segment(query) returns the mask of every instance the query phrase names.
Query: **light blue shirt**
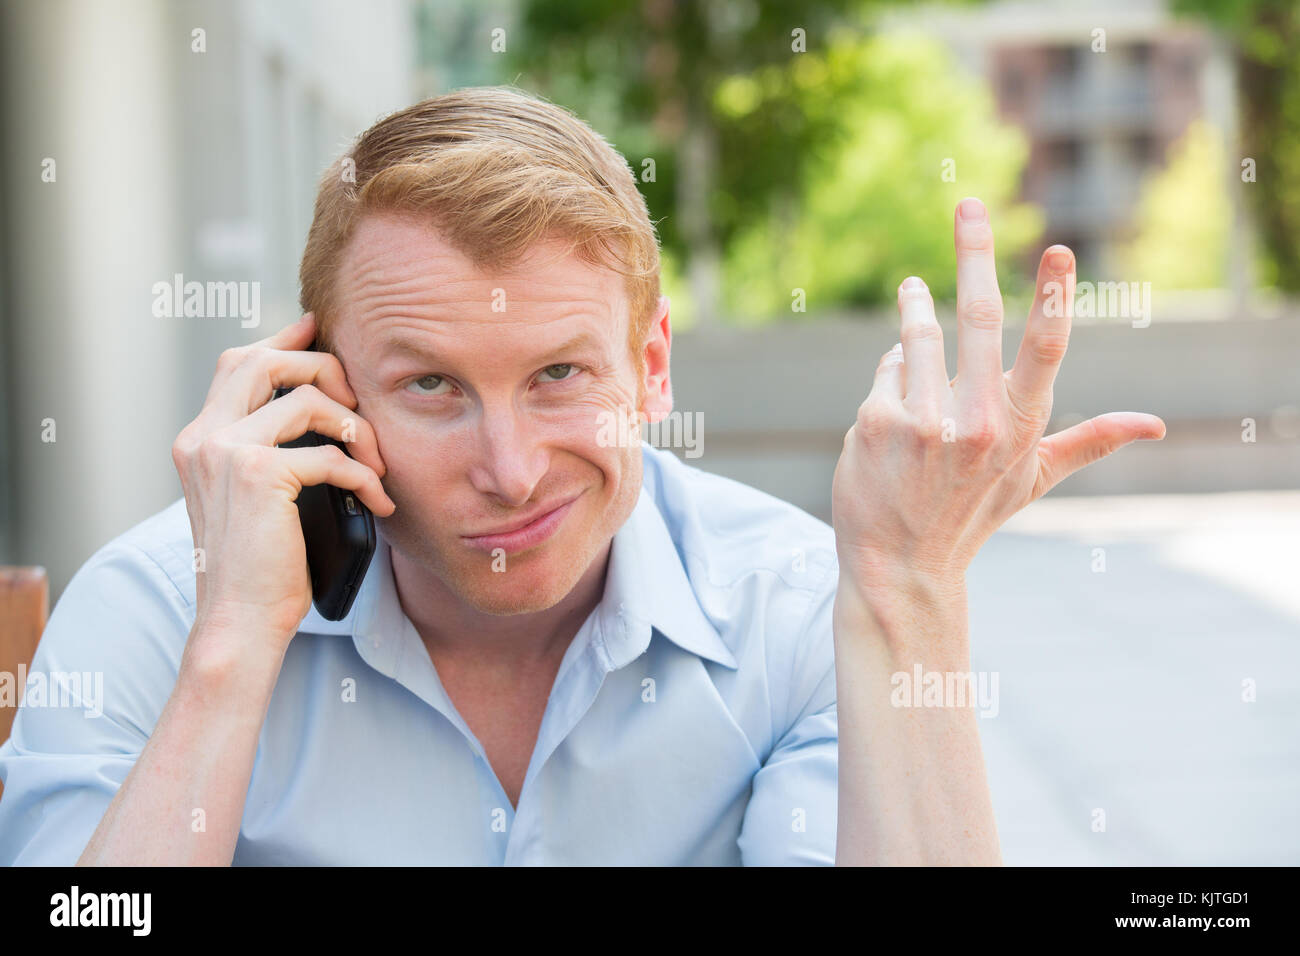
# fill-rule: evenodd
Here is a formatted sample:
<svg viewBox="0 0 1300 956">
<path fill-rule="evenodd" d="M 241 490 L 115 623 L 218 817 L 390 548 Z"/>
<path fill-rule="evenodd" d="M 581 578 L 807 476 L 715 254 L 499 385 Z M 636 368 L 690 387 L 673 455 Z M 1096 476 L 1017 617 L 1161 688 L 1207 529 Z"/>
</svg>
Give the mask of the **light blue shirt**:
<svg viewBox="0 0 1300 956">
<path fill-rule="evenodd" d="M 602 600 L 584 622 L 561 661 L 515 810 L 484 756 L 484 749 L 448 697 L 422 641 L 397 600 L 388 545 L 382 537 L 354 607 L 342 622 L 324 621 L 313 607 L 289 645 L 260 736 L 233 862 L 238 865 L 587 865 L 833 864 L 837 802 L 837 719 L 831 615 L 838 572 L 832 529 L 796 507 L 738 482 L 701 471 L 643 441 L 644 481 L 634 513 L 614 536 Z M 10 739 L 0 747 L 0 864 L 65 865 L 75 863 L 150 736 L 173 687 L 196 607 L 191 533 L 183 498 L 100 549 L 74 576 L 52 614 L 35 656 Z"/>
</svg>

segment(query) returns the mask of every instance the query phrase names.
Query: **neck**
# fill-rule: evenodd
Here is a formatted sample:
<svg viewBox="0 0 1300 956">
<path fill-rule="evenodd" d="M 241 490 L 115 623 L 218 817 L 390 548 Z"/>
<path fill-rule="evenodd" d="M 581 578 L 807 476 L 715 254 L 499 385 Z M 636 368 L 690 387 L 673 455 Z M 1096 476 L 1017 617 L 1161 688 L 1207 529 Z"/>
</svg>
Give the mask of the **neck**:
<svg viewBox="0 0 1300 956">
<path fill-rule="evenodd" d="M 462 601 L 437 575 L 414 563 L 395 548 L 390 551 L 394 582 L 401 607 L 420 635 L 431 656 L 441 659 L 464 660 L 505 668 L 526 667 L 540 661 L 561 658 L 579 629 L 603 596 L 610 546 L 608 542 L 569 594 L 553 606 L 537 612 L 501 615 L 479 611 Z"/>
</svg>

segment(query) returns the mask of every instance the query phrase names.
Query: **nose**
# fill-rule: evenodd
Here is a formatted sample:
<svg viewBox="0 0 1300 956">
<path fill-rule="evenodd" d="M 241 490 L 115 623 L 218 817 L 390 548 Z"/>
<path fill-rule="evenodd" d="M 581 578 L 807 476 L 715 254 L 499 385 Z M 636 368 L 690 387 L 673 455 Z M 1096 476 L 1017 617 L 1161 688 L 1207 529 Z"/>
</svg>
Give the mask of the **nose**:
<svg viewBox="0 0 1300 956">
<path fill-rule="evenodd" d="M 476 490 L 499 501 L 503 506 L 520 507 L 529 501 L 549 466 L 548 456 L 536 428 L 532 427 L 526 417 L 520 415 L 510 400 L 484 403 L 477 429 L 475 463 L 470 470 L 470 479 Z"/>
</svg>

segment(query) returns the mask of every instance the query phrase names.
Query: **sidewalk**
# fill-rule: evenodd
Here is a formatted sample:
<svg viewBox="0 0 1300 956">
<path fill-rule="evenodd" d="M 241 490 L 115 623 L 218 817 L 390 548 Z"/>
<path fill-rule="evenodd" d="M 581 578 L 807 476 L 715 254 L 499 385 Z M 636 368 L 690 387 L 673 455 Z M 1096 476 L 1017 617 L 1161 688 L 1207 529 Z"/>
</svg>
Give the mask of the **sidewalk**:
<svg viewBox="0 0 1300 956">
<path fill-rule="evenodd" d="M 999 714 L 979 720 L 1005 861 L 1009 864 L 1149 865 L 1300 865 L 1300 491 L 1269 491 L 1199 495 L 1154 495 L 1045 499 L 1030 506 L 990 540 L 969 570 L 973 669 L 999 673 Z M 1255 681 L 1256 702 L 1242 702 L 1245 680 Z M 1097 809 L 1104 811 L 1104 833 L 1093 829 Z"/>
</svg>

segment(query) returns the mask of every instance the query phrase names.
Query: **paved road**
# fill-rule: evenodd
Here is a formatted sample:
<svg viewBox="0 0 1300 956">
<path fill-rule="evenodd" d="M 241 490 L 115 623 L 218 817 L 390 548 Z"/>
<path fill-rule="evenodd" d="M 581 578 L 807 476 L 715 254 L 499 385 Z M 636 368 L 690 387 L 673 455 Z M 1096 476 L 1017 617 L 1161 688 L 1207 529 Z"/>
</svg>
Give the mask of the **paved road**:
<svg viewBox="0 0 1300 956">
<path fill-rule="evenodd" d="M 998 715 L 979 720 L 1005 860 L 1008 864 L 1133 865 L 1300 865 L 1300 492 L 1254 492 L 1211 495 L 1132 496 L 1043 499 L 1021 513 L 988 543 L 969 571 L 973 668 L 998 673 Z M 1243 701 L 1245 681 L 1254 681 L 1255 702 Z"/>
</svg>

